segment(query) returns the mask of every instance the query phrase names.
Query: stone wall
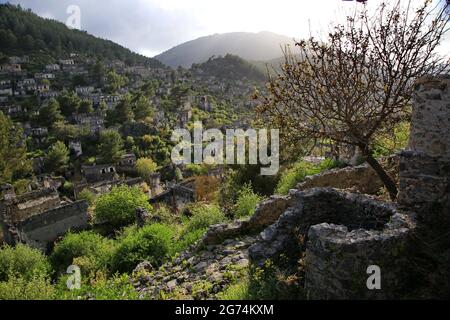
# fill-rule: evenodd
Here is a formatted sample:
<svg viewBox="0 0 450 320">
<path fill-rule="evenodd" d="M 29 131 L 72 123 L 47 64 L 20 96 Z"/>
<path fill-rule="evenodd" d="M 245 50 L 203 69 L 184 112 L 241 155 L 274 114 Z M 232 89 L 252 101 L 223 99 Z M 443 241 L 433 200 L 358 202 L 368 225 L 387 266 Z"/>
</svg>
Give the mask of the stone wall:
<svg viewBox="0 0 450 320">
<path fill-rule="evenodd" d="M 450 78 L 436 78 L 426 77 L 417 82 L 414 107 L 412 115 L 411 132 L 408 149 L 400 154 L 401 164 L 399 199 L 399 204 L 403 207 L 416 211 L 422 221 L 433 224 L 450 226 Z"/>
<path fill-rule="evenodd" d="M 71 230 L 80 230 L 87 227 L 89 216 L 87 212 L 88 206 L 88 202 L 83 200 L 57 207 L 47 211 L 39 215 L 35 215 L 14 225 L 12 230 L 8 231 L 8 237 L 10 244 L 16 244 L 10 242 L 22 242 L 39 249 L 47 251 L 53 242 L 59 237 Z"/>
<path fill-rule="evenodd" d="M 61 201 L 58 192 L 53 188 L 45 188 L 22 195 L 14 197 L 8 200 L 4 200 L 0 201 L 0 217 L 8 222 L 13 224 L 28 218 L 34 215 L 37 215 L 59 205 Z"/>
<path fill-rule="evenodd" d="M 408 240 L 415 228 L 415 223 L 405 214 L 395 209 L 392 205 L 377 201 L 363 195 L 342 192 L 332 189 L 316 188 L 305 192 L 292 191 L 290 205 L 275 223 L 266 228 L 261 234 L 261 239 L 249 249 L 251 261 L 255 266 L 262 266 L 268 258 L 276 262 L 283 255 L 283 268 L 297 268 L 299 261 L 305 252 L 304 264 L 305 268 L 305 289 L 310 299 L 386 298 L 395 296 L 406 280 L 402 271 L 407 266 L 406 253 Z M 383 269 L 382 290 L 372 291 L 368 290 L 366 283 L 368 277 L 366 270 L 371 265 L 376 265 Z"/>
<path fill-rule="evenodd" d="M 291 204 L 291 197 L 281 196 L 273 196 L 269 199 L 258 204 L 254 214 L 250 219 L 234 221 L 233 223 L 225 224 L 220 224 L 211 226 L 200 243 L 199 248 L 210 245 L 216 245 L 221 243 L 225 240 L 234 238 L 244 234 L 252 234 L 259 233 L 267 227 L 276 222 L 283 213 Z"/>
<path fill-rule="evenodd" d="M 323 188 L 350 189 L 363 194 L 376 194 L 384 185 L 374 170 L 367 164 L 364 164 L 359 166 L 331 170 L 315 175 L 306 177 L 304 181 L 297 185 L 296 189 L 301 190 L 305 190 L 319 187 Z M 399 165 L 399 157 L 394 156 L 381 159 L 380 162 L 391 177 L 395 180 L 397 180 Z"/>
</svg>

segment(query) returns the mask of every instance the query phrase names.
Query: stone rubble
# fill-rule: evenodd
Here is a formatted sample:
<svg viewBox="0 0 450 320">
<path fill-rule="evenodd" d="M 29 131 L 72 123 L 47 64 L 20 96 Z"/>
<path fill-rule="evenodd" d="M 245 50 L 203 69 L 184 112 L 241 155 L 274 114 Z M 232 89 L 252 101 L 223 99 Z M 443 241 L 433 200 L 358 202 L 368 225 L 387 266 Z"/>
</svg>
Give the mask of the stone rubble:
<svg viewBox="0 0 450 320">
<path fill-rule="evenodd" d="M 245 270 L 249 265 L 248 247 L 255 243 L 257 238 L 256 236 L 248 236 L 236 239 L 228 239 L 219 245 L 209 245 L 200 251 L 194 246 L 177 256 L 171 261 L 163 265 L 157 270 L 153 270 L 151 266 L 148 262 L 141 263 L 133 272 L 135 280 L 134 286 L 141 295 L 143 297 L 150 299 L 209 299 L 213 297 L 218 293 L 223 291 L 239 277 L 241 272 Z"/>
</svg>

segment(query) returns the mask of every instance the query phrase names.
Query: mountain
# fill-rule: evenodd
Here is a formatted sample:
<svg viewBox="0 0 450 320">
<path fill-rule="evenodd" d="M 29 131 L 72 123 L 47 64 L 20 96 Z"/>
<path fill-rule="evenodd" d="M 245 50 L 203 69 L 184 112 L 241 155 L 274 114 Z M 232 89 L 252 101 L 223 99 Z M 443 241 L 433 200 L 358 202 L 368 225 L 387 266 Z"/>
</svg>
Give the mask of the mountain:
<svg viewBox="0 0 450 320">
<path fill-rule="evenodd" d="M 206 62 L 211 56 L 225 56 L 227 53 L 239 56 L 246 60 L 261 61 L 265 61 L 279 58 L 282 54 L 281 46 L 294 42 L 291 38 L 269 32 L 251 33 L 240 32 L 234 33 L 217 34 L 190 41 L 177 46 L 155 57 L 157 59 L 163 63 L 172 67 L 179 67 L 177 66 L 189 67 L 194 63 L 199 63 Z"/>
<path fill-rule="evenodd" d="M 217 57 L 208 59 L 208 61 L 201 64 L 193 64 L 191 70 L 195 74 L 199 74 L 213 76 L 220 79 L 235 80 L 241 80 L 244 78 L 255 81 L 266 81 L 266 74 L 259 69 L 253 64 L 235 55 L 228 54 L 223 57 Z"/>
<path fill-rule="evenodd" d="M 54 20 L 46 19 L 40 17 L 29 10 L 25 10 L 20 7 L 9 4 L 0 4 L 0 52 L 7 56 L 18 55 L 29 55 L 33 53 L 45 53 L 57 57 L 66 56 L 72 52 L 82 53 L 87 56 L 92 56 L 97 58 L 110 60 L 117 59 L 129 64 L 134 64 L 138 63 L 158 67 L 162 65 L 159 61 L 137 54 L 111 41 L 98 38 L 91 35 L 84 31 L 74 30 L 67 28 L 65 24 Z"/>
</svg>

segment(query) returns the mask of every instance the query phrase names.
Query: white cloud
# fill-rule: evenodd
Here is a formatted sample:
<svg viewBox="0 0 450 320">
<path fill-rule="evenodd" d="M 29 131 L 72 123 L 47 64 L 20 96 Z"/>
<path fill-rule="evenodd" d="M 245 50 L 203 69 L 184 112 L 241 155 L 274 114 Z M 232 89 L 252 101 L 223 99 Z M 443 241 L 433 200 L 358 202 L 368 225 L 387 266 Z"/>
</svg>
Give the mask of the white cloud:
<svg viewBox="0 0 450 320">
<path fill-rule="evenodd" d="M 152 55 L 159 53 L 183 42 L 202 36 L 217 33 L 240 31 L 250 32 L 269 31 L 300 39 L 309 35 L 309 31 L 327 30 L 331 23 L 348 13 L 364 6 L 354 1 L 330 0 L 226 0 L 101 0 L 97 1 L 85 0 L 12 0 L 11 3 L 19 3 L 25 7 L 31 8 L 40 15 L 55 18 L 64 22 L 66 18 L 65 10 L 69 4 L 79 5 L 82 11 L 82 28 L 95 35 L 110 39 L 143 54 Z M 368 0 L 368 9 L 371 11 L 378 6 L 381 0 Z M 450 48 L 450 39 L 446 38 L 443 48 Z M 413 4 L 420 4 L 423 0 L 412 0 Z"/>
</svg>

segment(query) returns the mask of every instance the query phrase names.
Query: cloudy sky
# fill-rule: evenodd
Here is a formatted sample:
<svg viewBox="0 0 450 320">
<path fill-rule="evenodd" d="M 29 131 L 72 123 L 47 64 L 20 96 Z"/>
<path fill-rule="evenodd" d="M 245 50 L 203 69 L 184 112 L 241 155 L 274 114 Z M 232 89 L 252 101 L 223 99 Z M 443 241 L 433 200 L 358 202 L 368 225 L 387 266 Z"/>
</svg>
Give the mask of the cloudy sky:
<svg viewBox="0 0 450 320">
<path fill-rule="evenodd" d="M 347 2 L 340 0 L 204 0 L 48 0 L 9 0 L 8 2 L 30 8 L 36 13 L 44 17 L 66 22 L 69 16 L 66 9 L 71 5 L 78 5 L 81 11 L 81 29 L 85 30 L 94 35 L 109 39 L 135 51 L 148 56 L 153 56 L 181 43 L 203 36 L 218 33 L 241 31 L 250 32 L 269 31 L 297 38 L 308 36 L 310 30 L 326 30 L 331 21 L 336 20 L 342 13 L 361 5 L 353 1 Z M 375 7 L 381 0 L 368 0 L 369 8 Z M 450 51 L 450 38 L 447 37 L 444 51 Z M 0 0 L 1 4 L 7 0 Z M 421 0 L 412 0 L 416 2 Z"/>
</svg>

